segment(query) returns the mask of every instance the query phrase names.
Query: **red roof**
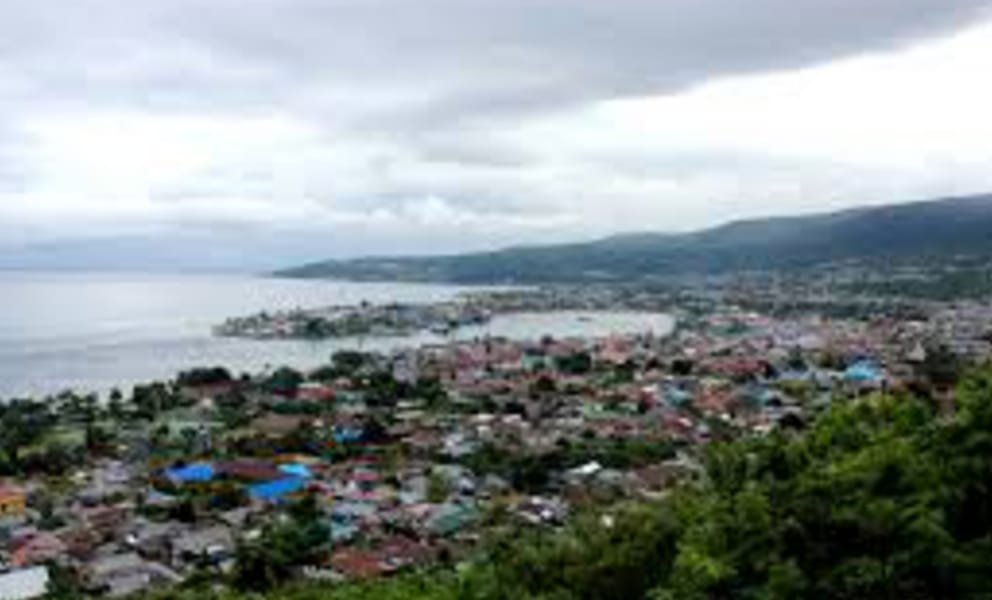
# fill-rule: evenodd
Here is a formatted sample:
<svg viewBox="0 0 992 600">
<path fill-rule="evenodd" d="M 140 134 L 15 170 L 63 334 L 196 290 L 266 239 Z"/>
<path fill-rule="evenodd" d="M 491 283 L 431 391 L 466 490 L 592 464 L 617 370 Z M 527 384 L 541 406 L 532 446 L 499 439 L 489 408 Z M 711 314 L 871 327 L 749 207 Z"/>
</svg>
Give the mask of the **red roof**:
<svg viewBox="0 0 992 600">
<path fill-rule="evenodd" d="M 346 550 L 333 555 L 330 562 L 333 567 L 349 578 L 358 579 L 367 579 L 383 575 L 387 571 L 376 554 L 369 552 Z"/>
<path fill-rule="evenodd" d="M 42 532 L 35 535 L 22 538 L 11 544 L 9 549 L 12 555 L 11 560 L 12 564 L 19 567 L 35 564 L 56 558 L 64 554 L 68 551 L 67 545 L 57 537 L 50 533 Z"/>
<path fill-rule="evenodd" d="M 351 479 L 357 482 L 364 483 L 372 483 L 377 482 L 381 479 L 379 473 L 368 471 L 357 471 L 352 474 Z"/>
<path fill-rule="evenodd" d="M 9 484 L 0 485 L 0 497 L 8 498 L 11 497 L 23 496 L 25 492 L 21 487 L 15 485 Z"/>
<path fill-rule="evenodd" d="M 270 463 L 254 461 L 226 461 L 215 464 L 215 471 L 219 474 L 238 479 L 253 481 L 271 481 L 279 479 L 285 476 L 276 466 Z"/>
<path fill-rule="evenodd" d="M 334 387 L 328 386 L 323 386 L 303 385 L 297 391 L 297 399 L 316 401 L 329 401 L 334 399 L 336 392 Z"/>
</svg>

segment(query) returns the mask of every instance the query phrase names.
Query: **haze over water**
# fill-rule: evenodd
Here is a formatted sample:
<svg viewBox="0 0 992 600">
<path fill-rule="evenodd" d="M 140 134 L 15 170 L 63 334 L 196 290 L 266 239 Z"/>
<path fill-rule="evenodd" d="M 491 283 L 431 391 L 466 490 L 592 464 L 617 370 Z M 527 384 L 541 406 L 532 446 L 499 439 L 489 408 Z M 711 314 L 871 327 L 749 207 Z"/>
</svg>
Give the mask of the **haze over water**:
<svg viewBox="0 0 992 600">
<path fill-rule="evenodd" d="M 292 280 L 230 275 L 156 275 L 69 273 L 17 273 L 0 273 L 0 398 L 53 393 L 69 388 L 102 392 L 114 387 L 127 388 L 135 383 L 171 377 L 189 367 L 222 365 L 236 372 L 256 372 L 279 364 L 308 369 L 326 362 L 331 353 L 344 347 L 383 350 L 445 340 L 429 333 L 403 338 L 355 338 L 319 341 L 259 341 L 212 337 L 210 327 L 228 317 L 277 310 L 370 302 L 426 302 L 450 299 L 467 288 L 437 285 Z M 488 334 L 523 339 L 545 334 L 596 336 L 627 332 L 668 332 L 672 321 L 665 315 L 599 314 L 589 321 L 572 312 L 549 315 L 522 315 L 495 319 L 490 325 L 459 330 L 458 338 L 471 338 Z"/>
</svg>

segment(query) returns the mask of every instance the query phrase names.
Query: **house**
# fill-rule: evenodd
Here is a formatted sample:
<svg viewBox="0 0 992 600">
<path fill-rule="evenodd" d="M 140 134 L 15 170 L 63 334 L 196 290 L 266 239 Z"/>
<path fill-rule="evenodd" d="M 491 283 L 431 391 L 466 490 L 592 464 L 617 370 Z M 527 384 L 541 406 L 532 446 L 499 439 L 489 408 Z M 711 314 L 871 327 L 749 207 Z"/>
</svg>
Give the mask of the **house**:
<svg viewBox="0 0 992 600">
<path fill-rule="evenodd" d="M 0 485 L 0 519 L 15 518 L 23 517 L 26 511 L 26 495 L 23 488 L 10 484 Z"/>
<path fill-rule="evenodd" d="M 487 474 L 482 480 L 480 487 L 482 497 L 491 497 L 505 493 L 511 490 L 511 485 L 509 482 L 495 474 Z"/>
<path fill-rule="evenodd" d="M 845 382 L 861 388 L 877 388 L 883 386 L 885 379 L 885 373 L 875 362 L 868 360 L 860 360 L 848 366 L 843 375 Z"/>
<path fill-rule="evenodd" d="M 241 507 L 236 509 L 228 510 L 217 515 L 218 520 L 232 528 L 237 529 L 244 529 L 251 521 L 254 513 L 250 507 Z"/>
<path fill-rule="evenodd" d="M 86 560 L 92 555 L 99 542 L 95 533 L 83 525 L 82 526 L 61 529 L 55 533 L 66 546 L 68 554 L 73 558 L 77 560 Z"/>
<path fill-rule="evenodd" d="M 285 478 L 250 486 L 248 490 L 249 495 L 252 499 L 270 503 L 277 504 L 303 491 L 306 486 L 306 479 L 298 477 L 287 477 Z"/>
<path fill-rule="evenodd" d="M 329 525 L 331 541 L 335 544 L 346 543 L 355 539 L 361 531 L 359 527 L 349 522 L 338 519 L 331 519 Z"/>
<path fill-rule="evenodd" d="M 121 461 L 108 461 L 93 470 L 91 478 L 91 485 L 84 493 L 94 496 L 100 500 L 127 493 L 129 489 L 128 485 L 135 476 L 133 469 Z"/>
<path fill-rule="evenodd" d="M 335 398 L 336 392 L 335 387 L 317 382 L 304 382 L 299 387 L 297 391 L 297 399 L 302 401 L 313 402 L 333 402 Z"/>
<path fill-rule="evenodd" d="M 385 574 L 387 570 L 375 553 L 350 549 L 338 551 L 333 555 L 330 561 L 332 567 L 348 579 L 371 579 Z"/>
<path fill-rule="evenodd" d="M 519 503 L 515 510 L 517 515 L 526 522 L 534 525 L 562 523 L 567 513 L 567 506 L 558 498 L 544 498 L 535 496 L 525 499 Z"/>
<path fill-rule="evenodd" d="M 332 516 L 333 520 L 343 523 L 350 523 L 366 521 L 373 519 L 376 515 L 377 509 L 376 505 L 371 503 L 358 501 L 342 501 L 334 504 Z"/>
<path fill-rule="evenodd" d="M 93 532 L 99 535 L 107 536 L 114 533 L 128 521 L 128 509 L 124 506 L 116 506 L 104 505 L 86 509 L 82 511 L 81 515 L 83 519 L 83 523 Z"/>
<path fill-rule="evenodd" d="M 207 463 L 195 463 L 168 469 L 164 472 L 165 477 L 175 484 L 198 483 L 203 483 L 211 481 L 215 475 L 215 471 L 213 466 Z"/>
<path fill-rule="evenodd" d="M 397 536 L 385 541 L 378 550 L 380 561 L 388 570 L 393 571 L 404 568 L 426 563 L 432 558 L 433 552 L 429 546 L 406 538 Z"/>
<path fill-rule="evenodd" d="M 341 444 L 361 442 L 364 437 L 364 429 L 357 427 L 351 427 L 339 426 L 335 428 L 333 436 L 336 443 Z"/>
<path fill-rule="evenodd" d="M 67 555 L 68 549 L 66 544 L 53 534 L 45 532 L 38 532 L 13 541 L 8 547 L 11 556 L 10 560 L 11 564 L 17 567 L 23 567 L 38 565 L 57 560 Z"/>
<path fill-rule="evenodd" d="M 566 472 L 565 477 L 570 480 L 577 481 L 586 480 L 597 475 L 603 468 L 598 462 L 594 461 L 574 468 Z"/>
<path fill-rule="evenodd" d="M 159 585 L 179 583 L 182 579 L 177 573 L 158 563 L 146 561 L 133 552 L 106 556 L 90 562 L 85 565 L 83 570 L 84 580 L 90 590 L 103 593 L 107 597 L 119 598 L 133 595 Z"/>
<path fill-rule="evenodd" d="M 82 511 L 82 520 L 88 529 L 99 537 L 106 539 L 113 537 L 121 527 L 122 527 L 128 522 L 128 508 L 121 506 L 100 506 Z"/>
<path fill-rule="evenodd" d="M 478 511 L 473 507 L 461 504 L 445 503 L 436 508 L 426 522 L 426 526 L 430 533 L 437 536 L 448 536 L 457 533 L 475 522 L 478 518 Z"/>
<path fill-rule="evenodd" d="M 126 536 L 125 540 L 128 546 L 134 549 L 144 558 L 150 560 L 167 560 L 171 553 L 172 540 L 177 534 L 177 526 L 172 523 L 143 522 L 135 527 L 133 531 Z"/>
<path fill-rule="evenodd" d="M 147 508 L 168 509 L 176 505 L 178 501 L 176 497 L 151 489 L 144 495 L 144 506 Z"/>
<path fill-rule="evenodd" d="M 243 460 L 229 461 L 219 462 L 213 466 L 217 474 L 233 479 L 244 481 L 265 482 L 274 481 L 286 477 L 279 468 L 270 462 Z"/>
<path fill-rule="evenodd" d="M 30 600 L 43 597 L 47 592 L 49 581 L 49 573 L 47 567 L 35 567 L 27 569 L 22 569 L 6 573 L 0 575 L 0 600 Z"/>
<path fill-rule="evenodd" d="M 177 537 L 173 542 L 173 562 L 194 562 L 200 559 L 206 559 L 212 561 L 222 560 L 233 555 L 234 545 L 234 540 L 230 530 L 225 526 L 218 525 L 210 528 L 185 533 Z"/>
<path fill-rule="evenodd" d="M 195 385 L 186 385 L 181 390 L 181 394 L 186 397 L 197 401 L 210 400 L 221 397 L 234 391 L 237 382 L 231 381 L 220 381 L 213 383 L 207 383 Z"/>
<path fill-rule="evenodd" d="M 250 428 L 254 433 L 268 437 L 277 438 L 284 437 L 294 433 L 308 424 L 310 420 L 307 417 L 295 415 L 287 415 L 275 413 L 269 413 L 256 419 L 252 422 Z"/>
</svg>

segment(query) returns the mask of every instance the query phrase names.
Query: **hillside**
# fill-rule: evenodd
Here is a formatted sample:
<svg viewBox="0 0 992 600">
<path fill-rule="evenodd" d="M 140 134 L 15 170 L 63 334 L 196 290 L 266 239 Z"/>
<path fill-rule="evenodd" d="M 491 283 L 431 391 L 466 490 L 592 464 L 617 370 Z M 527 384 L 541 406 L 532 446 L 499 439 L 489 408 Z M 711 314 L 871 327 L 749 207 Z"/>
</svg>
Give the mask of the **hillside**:
<svg viewBox="0 0 992 600">
<path fill-rule="evenodd" d="M 992 194 L 849 210 L 821 215 L 740 221 L 688 234 L 647 233 L 622 235 L 588 243 L 510 248 L 493 252 L 433 257 L 384 257 L 319 262 L 278 272 L 279 276 L 309 278 L 328 277 L 362 280 L 400 280 L 462 283 L 611 281 L 693 274 L 718 274 L 748 270 L 786 270 L 801 269 L 838 261 L 924 260 L 963 254 L 982 256 L 992 255 Z"/>
</svg>

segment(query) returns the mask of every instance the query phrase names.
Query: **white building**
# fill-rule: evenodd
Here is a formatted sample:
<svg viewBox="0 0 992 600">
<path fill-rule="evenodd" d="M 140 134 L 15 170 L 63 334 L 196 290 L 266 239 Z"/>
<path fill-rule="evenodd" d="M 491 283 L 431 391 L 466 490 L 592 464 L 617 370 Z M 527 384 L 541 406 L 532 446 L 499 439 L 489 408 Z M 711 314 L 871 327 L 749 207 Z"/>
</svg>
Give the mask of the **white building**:
<svg viewBox="0 0 992 600">
<path fill-rule="evenodd" d="M 49 580 L 49 574 L 46 567 L 34 567 L 0 574 L 0 600 L 30 600 L 44 596 L 47 592 Z"/>
</svg>

